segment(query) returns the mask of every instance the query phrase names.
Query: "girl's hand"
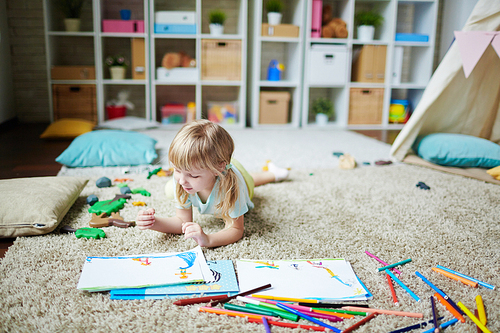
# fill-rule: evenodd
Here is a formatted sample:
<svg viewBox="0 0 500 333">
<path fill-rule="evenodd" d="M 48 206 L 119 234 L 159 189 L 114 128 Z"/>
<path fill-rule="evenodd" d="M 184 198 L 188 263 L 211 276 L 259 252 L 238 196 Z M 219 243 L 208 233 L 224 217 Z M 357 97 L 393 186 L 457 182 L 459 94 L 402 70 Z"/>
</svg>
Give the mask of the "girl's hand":
<svg viewBox="0 0 500 333">
<path fill-rule="evenodd" d="M 136 220 L 136 224 L 137 226 L 140 230 L 144 230 L 152 228 L 155 223 L 155 218 L 154 213 L 155 215 L 155 211 L 152 207 L 147 210 L 143 210 L 139 211 Z"/>
<path fill-rule="evenodd" d="M 203 231 L 199 224 L 191 222 L 186 222 L 182 224 L 182 231 L 185 235 L 185 239 L 193 238 L 198 244 L 199 245 L 203 247 L 208 247 L 209 245 L 209 241 L 208 237 Z"/>
</svg>

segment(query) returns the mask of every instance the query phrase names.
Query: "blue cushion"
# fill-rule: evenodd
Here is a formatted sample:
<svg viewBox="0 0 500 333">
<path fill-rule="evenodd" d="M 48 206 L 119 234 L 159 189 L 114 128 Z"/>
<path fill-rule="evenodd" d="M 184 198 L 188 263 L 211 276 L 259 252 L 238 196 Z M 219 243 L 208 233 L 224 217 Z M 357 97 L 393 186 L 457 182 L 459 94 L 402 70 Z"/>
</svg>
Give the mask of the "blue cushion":
<svg viewBox="0 0 500 333">
<path fill-rule="evenodd" d="M 412 147 L 420 157 L 432 163 L 445 166 L 464 167 L 493 168 L 500 165 L 500 145 L 485 139 L 467 135 L 460 134 L 438 133 L 434 133 L 417 139 Z"/>
<path fill-rule="evenodd" d="M 155 149 L 156 140 L 144 134 L 132 131 L 110 130 L 99 130 L 83 134 L 74 139 L 70 145 L 61 155 L 56 158 L 56 161 L 70 167 L 84 167 L 101 166 L 105 167 L 112 166 L 123 166 L 149 164 L 153 162 L 157 157 Z"/>
</svg>

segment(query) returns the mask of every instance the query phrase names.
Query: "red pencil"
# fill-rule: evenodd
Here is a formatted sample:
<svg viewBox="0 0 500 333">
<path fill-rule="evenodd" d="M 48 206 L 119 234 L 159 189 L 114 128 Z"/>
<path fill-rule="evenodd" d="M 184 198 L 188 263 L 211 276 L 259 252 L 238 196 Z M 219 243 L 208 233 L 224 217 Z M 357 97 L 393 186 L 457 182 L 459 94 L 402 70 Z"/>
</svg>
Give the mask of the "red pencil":
<svg viewBox="0 0 500 333">
<path fill-rule="evenodd" d="M 342 331 L 342 333 L 348 333 L 359 327 L 370 320 L 374 318 L 377 314 L 378 313 L 373 313 L 371 314 L 353 325 Z"/>
<path fill-rule="evenodd" d="M 290 323 L 271 321 L 273 320 L 267 320 L 269 325 L 270 324 L 277 326 L 292 328 L 300 328 L 317 331 L 325 331 L 326 329 L 325 327 L 317 326 L 306 325 Z M 252 318 L 248 318 L 248 321 L 251 322 L 263 324 L 261 320 Z"/>
<path fill-rule="evenodd" d="M 394 289 L 392 280 L 390 276 L 391 275 L 386 274 L 387 280 L 390 287 L 391 292 L 394 304 L 397 306 L 399 305 L 397 297 Z"/>
<path fill-rule="evenodd" d="M 173 303 L 175 305 L 182 306 L 186 305 L 202 303 L 206 303 L 217 300 L 221 300 L 226 298 L 229 296 L 226 294 L 222 295 L 218 295 L 202 297 L 178 300 Z"/>
</svg>

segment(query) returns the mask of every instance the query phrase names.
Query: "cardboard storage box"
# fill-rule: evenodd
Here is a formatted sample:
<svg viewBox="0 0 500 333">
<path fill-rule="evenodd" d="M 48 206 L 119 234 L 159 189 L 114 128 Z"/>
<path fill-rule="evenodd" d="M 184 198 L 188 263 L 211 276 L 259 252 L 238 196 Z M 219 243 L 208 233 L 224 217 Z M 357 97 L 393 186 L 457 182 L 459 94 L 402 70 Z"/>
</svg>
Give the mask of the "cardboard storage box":
<svg viewBox="0 0 500 333">
<path fill-rule="evenodd" d="M 277 92 L 267 91 L 260 91 L 260 103 L 259 120 L 259 124 L 284 124 L 288 123 L 289 114 L 289 110 L 290 94 L 288 91 Z"/>
<path fill-rule="evenodd" d="M 145 57 L 146 57 L 145 52 L 145 38 L 131 38 L 131 51 L 132 73 L 132 79 L 139 80 L 146 80 L 146 67 L 145 69 L 146 64 Z"/>
<path fill-rule="evenodd" d="M 300 30 L 299 26 L 292 25 L 290 24 L 270 25 L 266 23 L 262 23 L 262 36 L 283 37 L 299 37 L 299 32 Z"/>
<path fill-rule="evenodd" d="M 95 80 L 95 66 L 51 66 L 51 79 L 54 80 Z"/>
<path fill-rule="evenodd" d="M 383 45 L 365 45 L 360 49 L 359 53 L 355 54 L 353 57 L 352 81 L 357 82 L 384 83 L 385 79 L 385 70 L 387 46 Z"/>
<path fill-rule="evenodd" d="M 384 88 L 350 88 L 350 94 L 349 111 L 348 124 L 353 125 L 364 125 L 381 124 L 382 120 L 384 93 Z"/>
<path fill-rule="evenodd" d="M 321 45 L 313 45 L 310 50 L 310 54 L 308 68 L 308 75 L 309 83 L 314 84 L 337 84 L 341 85 L 345 84 L 347 75 L 347 46 Z"/>
<path fill-rule="evenodd" d="M 97 125 L 96 88 L 96 85 L 76 85 L 56 84 L 52 86 L 53 94 L 53 104 L 54 120 L 57 120 L 65 118 L 78 118 L 91 121 Z"/>
<path fill-rule="evenodd" d="M 237 81 L 241 79 L 241 61 L 242 57 L 241 44 L 241 40 L 216 40 L 209 39 L 205 40 L 202 40 L 202 47 L 201 80 L 233 80 Z"/>
<path fill-rule="evenodd" d="M 107 32 L 130 33 L 145 33 L 144 24 L 144 20 L 102 20 L 102 32 Z"/>
</svg>

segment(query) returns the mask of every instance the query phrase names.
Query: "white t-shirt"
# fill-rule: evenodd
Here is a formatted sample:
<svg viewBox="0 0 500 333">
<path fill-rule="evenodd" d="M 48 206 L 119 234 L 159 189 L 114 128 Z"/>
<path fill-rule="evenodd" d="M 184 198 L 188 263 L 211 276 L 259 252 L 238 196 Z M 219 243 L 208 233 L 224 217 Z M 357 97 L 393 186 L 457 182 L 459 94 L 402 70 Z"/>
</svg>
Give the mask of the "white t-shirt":
<svg viewBox="0 0 500 333">
<path fill-rule="evenodd" d="M 206 202 L 202 202 L 197 193 L 193 195 L 190 194 L 184 205 L 182 205 L 177 197 L 176 198 L 177 203 L 175 208 L 183 209 L 187 209 L 193 206 L 197 208 L 200 214 L 214 214 L 216 205 L 219 203 L 217 199 L 218 195 L 219 181 L 219 177 L 217 177 L 215 184 Z M 232 164 L 231 168 L 237 176 L 238 181 L 239 193 L 238 198 L 232 211 L 228 212 L 231 218 L 236 218 L 244 214 L 254 207 L 254 205 L 249 196 L 247 185 L 240 171 Z M 176 193 L 175 188 L 176 182 L 174 179 L 174 193 Z"/>
</svg>

